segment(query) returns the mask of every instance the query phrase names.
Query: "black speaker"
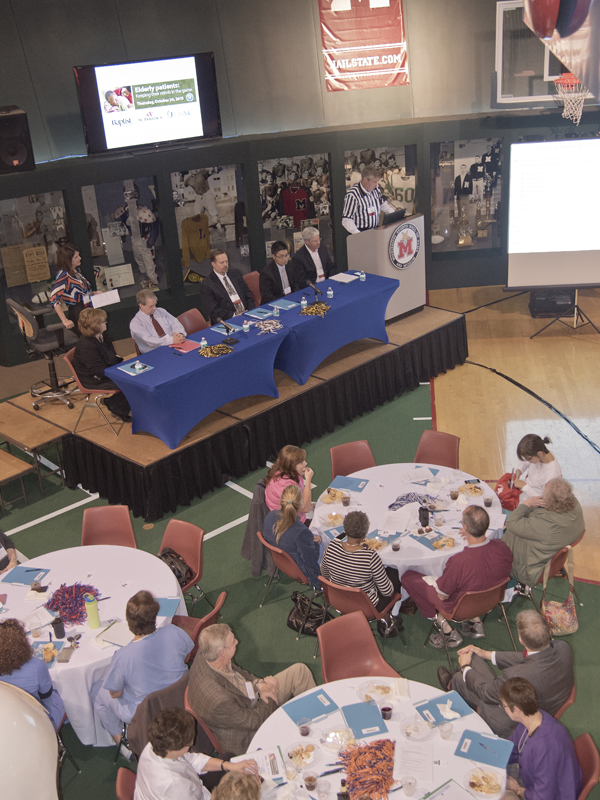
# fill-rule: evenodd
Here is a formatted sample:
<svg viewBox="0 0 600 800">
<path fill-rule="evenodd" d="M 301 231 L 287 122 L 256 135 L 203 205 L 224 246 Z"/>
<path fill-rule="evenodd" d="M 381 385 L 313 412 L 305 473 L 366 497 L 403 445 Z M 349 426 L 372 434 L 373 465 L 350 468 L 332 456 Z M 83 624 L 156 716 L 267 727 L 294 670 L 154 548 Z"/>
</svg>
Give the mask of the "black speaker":
<svg viewBox="0 0 600 800">
<path fill-rule="evenodd" d="M 0 107 L 0 174 L 7 174 L 35 169 L 35 163 L 26 112 L 15 106 Z"/>
</svg>

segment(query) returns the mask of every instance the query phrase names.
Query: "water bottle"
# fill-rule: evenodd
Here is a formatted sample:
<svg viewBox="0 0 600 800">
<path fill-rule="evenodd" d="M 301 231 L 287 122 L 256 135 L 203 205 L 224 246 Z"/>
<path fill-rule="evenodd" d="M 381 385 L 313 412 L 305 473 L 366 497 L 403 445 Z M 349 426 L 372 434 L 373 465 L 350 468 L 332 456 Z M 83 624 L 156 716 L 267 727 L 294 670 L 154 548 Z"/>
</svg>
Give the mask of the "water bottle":
<svg viewBox="0 0 600 800">
<path fill-rule="evenodd" d="M 359 280 L 363 282 L 366 281 L 366 273 L 363 271 L 361 271 Z"/>
<path fill-rule="evenodd" d="M 332 299 L 334 295 L 334 293 L 332 287 L 330 286 L 327 290 L 327 297 L 328 299 Z"/>
<path fill-rule="evenodd" d="M 140 372 L 143 370 L 143 366 L 141 362 L 138 360 L 137 359 L 134 365 L 134 369 L 136 372 Z"/>
<path fill-rule="evenodd" d="M 207 341 L 205 337 L 203 336 L 200 343 L 200 347 L 202 348 L 206 348 L 207 346 Z"/>
<path fill-rule="evenodd" d="M 307 301 L 305 296 L 302 296 L 301 301 L 301 305 L 302 309 L 306 308 L 307 306 Z"/>
<path fill-rule="evenodd" d="M 273 316 L 277 318 L 280 316 L 280 310 L 278 306 L 274 306 L 273 309 Z"/>
<path fill-rule="evenodd" d="M 244 333 L 248 333 L 250 329 L 250 325 L 248 320 L 244 319 L 242 325 L 243 331 Z"/>
</svg>

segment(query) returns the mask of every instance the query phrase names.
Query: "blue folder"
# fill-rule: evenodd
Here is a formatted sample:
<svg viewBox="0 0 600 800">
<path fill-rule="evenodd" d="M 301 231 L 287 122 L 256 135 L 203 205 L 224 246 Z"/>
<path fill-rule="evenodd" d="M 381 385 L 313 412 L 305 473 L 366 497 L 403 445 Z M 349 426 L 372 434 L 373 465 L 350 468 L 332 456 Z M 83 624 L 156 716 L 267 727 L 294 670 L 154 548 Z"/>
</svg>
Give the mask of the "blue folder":
<svg viewBox="0 0 600 800">
<path fill-rule="evenodd" d="M 2 581 L 11 584 L 28 585 L 34 581 L 42 581 L 49 572 L 51 570 L 42 568 L 32 567 L 26 564 L 13 567 L 2 579 Z"/>
<path fill-rule="evenodd" d="M 357 478 L 338 475 L 330 484 L 330 487 L 342 490 L 362 492 L 363 490 L 369 482 L 369 480 L 364 478 Z"/>
<path fill-rule="evenodd" d="M 295 307 L 299 305 L 298 303 L 281 298 L 268 304 L 273 307 L 277 307 L 283 310 L 288 310 Z"/>
<path fill-rule="evenodd" d="M 248 311 L 247 310 L 244 315 L 261 320 L 272 317 L 272 311 L 259 307 L 259 308 Z"/>
<path fill-rule="evenodd" d="M 379 734 L 385 733 L 389 730 L 382 717 L 379 709 L 377 705 L 373 703 L 358 702 L 354 704 L 343 706 L 341 709 L 347 725 L 353 732 L 356 739 L 363 738 Z"/>
<path fill-rule="evenodd" d="M 461 717 L 474 713 L 473 710 L 456 691 L 452 691 L 429 700 L 415 704 L 416 711 L 428 722 L 430 722 L 436 726 L 452 720 L 447 720 L 443 718 L 438 708 L 438 704 L 444 704 L 449 701 L 452 703 L 451 710 L 459 713 Z"/>
<path fill-rule="evenodd" d="M 427 538 L 427 535 L 420 535 L 411 533 L 409 537 L 425 546 L 429 549 L 433 551 L 439 550 L 432 545 L 436 542 L 443 538 L 442 534 L 437 535 L 431 539 Z"/>
<path fill-rule="evenodd" d="M 283 708 L 291 719 L 296 723 L 303 718 L 308 718 L 315 722 L 326 717 L 332 713 L 338 710 L 339 706 L 332 699 L 323 689 L 319 689 L 309 695 L 292 700 L 286 703 Z"/>
<path fill-rule="evenodd" d="M 156 598 L 160 605 L 160 607 L 157 616 L 160 617 L 173 617 L 176 613 L 180 602 L 178 598 Z"/>
<path fill-rule="evenodd" d="M 117 366 L 118 369 L 130 375 L 138 375 L 145 374 L 154 369 L 154 367 L 150 365 L 141 362 L 143 369 L 138 371 L 135 367 L 136 362 L 129 362 L 125 364 L 121 364 Z"/>
<path fill-rule="evenodd" d="M 511 741 L 469 730 L 465 730 L 460 739 L 454 755 L 501 769 L 505 769 L 513 750 L 513 745 Z"/>
<path fill-rule="evenodd" d="M 220 334 L 228 336 L 230 332 L 225 328 L 225 326 L 221 323 L 212 326 L 211 330 L 213 330 Z M 242 331 L 242 327 L 234 324 L 235 323 L 227 322 L 228 326 L 232 329 L 234 333 L 237 332 Z"/>
</svg>

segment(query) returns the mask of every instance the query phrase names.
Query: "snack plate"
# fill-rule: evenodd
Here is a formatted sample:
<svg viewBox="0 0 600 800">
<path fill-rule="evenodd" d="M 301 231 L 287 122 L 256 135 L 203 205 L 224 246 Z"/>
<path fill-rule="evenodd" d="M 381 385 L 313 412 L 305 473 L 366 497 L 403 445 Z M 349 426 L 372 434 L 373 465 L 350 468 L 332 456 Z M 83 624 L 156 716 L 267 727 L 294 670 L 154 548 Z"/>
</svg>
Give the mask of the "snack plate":
<svg viewBox="0 0 600 800">
<path fill-rule="evenodd" d="M 405 739 L 411 742 L 426 742 L 433 738 L 436 734 L 436 728 L 431 728 L 427 722 L 418 714 L 408 716 L 401 721 L 400 726 L 400 732 Z"/>
<path fill-rule="evenodd" d="M 346 748 L 347 746 L 355 741 L 353 733 L 349 729 L 338 726 L 324 732 L 321 742 L 322 747 L 333 752 L 337 753 Z"/>
<path fill-rule="evenodd" d="M 382 680 L 372 679 L 371 680 L 363 681 L 358 687 L 357 692 L 359 699 L 363 702 L 369 702 L 373 701 L 377 702 L 390 695 L 391 689 L 389 683 Z"/>
<path fill-rule="evenodd" d="M 492 769 L 488 768 L 476 768 L 468 771 L 464 778 L 464 787 L 477 798 L 499 798 L 502 794 L 502 788 L 504 781 L 503 777 L 499 773 Z M 469 785 L 472 779 L 480 777 L 484 775 L 489 776 L 494 780 L 500 788 L 497 792 L 479 791 Z"/>
<path fill-rule="evenodd" d="M 309 766 L 314 766 L 321 761 L 322 755 L 320 748 L 316 742 L 309 737 L 308 737 L 302 741 L 296 742 L 286 747 L 286 757 L 290 759 L 298 769 L 304 769 Z M 302 748 L 306 749 L 308 745 L 313 747 L 311 758 L 302 764 L 295 762 L 290 754 Z"/>
</svg>

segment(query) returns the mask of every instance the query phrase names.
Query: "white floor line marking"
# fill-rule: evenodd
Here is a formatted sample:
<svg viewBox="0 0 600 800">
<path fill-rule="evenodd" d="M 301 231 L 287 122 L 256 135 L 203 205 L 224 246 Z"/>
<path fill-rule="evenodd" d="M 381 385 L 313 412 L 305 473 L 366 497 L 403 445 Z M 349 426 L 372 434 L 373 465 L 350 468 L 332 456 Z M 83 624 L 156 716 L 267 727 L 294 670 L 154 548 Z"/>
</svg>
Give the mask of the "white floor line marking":
<svg viewBox="0 0 600 800">
<path fill-rule="evenodd" d="M 251 499 L 253 496 L 252 492 L 251 492 L 236 484 L 231 481 L 226 481 L 225 485 L 243 495 Z"/>
<path fill-rule="evenodd" d="M 432 417 L 430 416 L 426 416 L 428 417 L 415 417 L 414 416 L 413 421 L 427 421 L 432 420 Z"/>
<path fill-rule="evenodd" d="M 426 381 L 428 382 L 421 382 L 418 384 L 422 386 L 429 385 L 430 385 L 430 381 Z"/>
<path fill-rule="evenodd" d="M 19 532 L 61 515 L 69 511 L 79 507 L 99 498 L 99 494 L 96 493 L 78 502 L 20 526 L 5 532 L 8 536 L 13 535 Z"/>
<path fill-rule="evenodd" d="M 219 528 L 212 531 L 204 536 L 204 541 L 214 537 L 244 522 L 247 522 L 249 515 L 245 515 Z"/>
</svg>

